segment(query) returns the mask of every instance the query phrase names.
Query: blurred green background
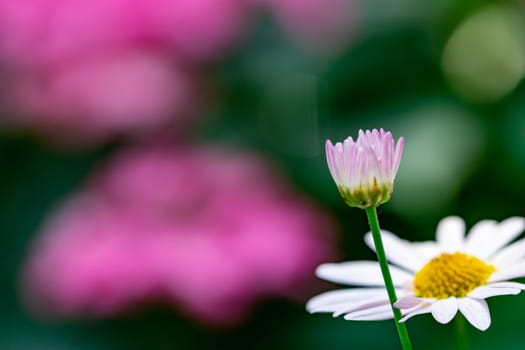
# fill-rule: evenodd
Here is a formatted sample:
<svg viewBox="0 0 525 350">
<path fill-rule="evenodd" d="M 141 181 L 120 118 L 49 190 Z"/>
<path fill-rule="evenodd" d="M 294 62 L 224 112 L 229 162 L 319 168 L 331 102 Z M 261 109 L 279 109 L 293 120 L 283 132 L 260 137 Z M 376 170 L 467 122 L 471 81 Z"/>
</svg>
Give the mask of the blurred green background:
<svg viewBox="0 0 525 350">
<path fill-rule="evenodd" d="M 525 88 L 522 79 L 525 72 L 525 8 L 520 2 L 479 0 L 424 2 L 412 0 L 366 0 L 359 3 L 351 42 L 340 54 L 329 56 L 306 51 L 288 38 L 270 17 L 260 16 L 241 45 L 220 62 L 207 67 L 218 96 L 208 110 L 209 117 L 197 127 L 198 139 L 232 145 L 257 151 L 272 159 L 300 189 L 334 214 L 341 226 L 340 249 L 342 259 L 370 259 L 374 257 L 361 240 L 367 229 L 364 211 L 346 208 L 330 178 L 325 162 L 323 145 L 326 138 L 336 141 L 357 133 L 358 129 L 382 127 L 406 138 L 405 150 L 392 200 L 380 208 L 381 226 L 407 239 L 416 240 L 432 239 L 437 222 L 446 215 L 460 215 L 471 225 L 481 219 L 500 219 L 523 214 L 525 191 Z M 122 144 L 115 142 L 87 150 L 66 151 L 24 132 L 0 131 L 0 168 L 2 172 L 0 186 L 0 230 L 2 234 L 0 309 L 0 349 L 257 349 L 396 349 L 399 343 L 392 322 L 349 322 L 326 315 L 308 315 L 301 303 L 273 299 L 260 303 L 243 324 L 224 329 L 198 325 L 163 304 L 107 319 L 42 321 L 25 312 L 18 297 L 19 272 L 27 253 L 28 246 L 46 215 L 79 186 L 92 169 Z M 469 327 L 472 349 L 522 349 L 524 343 L 525 295 L 489 299 L 493 325 L 484 333 Z M 411 319 L 408 325 L 415 349 L 446 349 L 454 346 L 453 325 L 439 325 L 428 314 Z"/>
</svg>

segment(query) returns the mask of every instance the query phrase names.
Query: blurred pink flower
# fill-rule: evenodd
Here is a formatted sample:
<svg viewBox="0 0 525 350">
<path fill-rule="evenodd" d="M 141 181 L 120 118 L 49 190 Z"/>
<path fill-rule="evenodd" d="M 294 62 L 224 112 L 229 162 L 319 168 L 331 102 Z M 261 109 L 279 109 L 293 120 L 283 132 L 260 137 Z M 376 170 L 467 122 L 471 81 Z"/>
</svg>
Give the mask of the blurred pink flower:
<svg viewBox="0 0 525 350">
<path fill-rule="evenodd" d="M 231 151 L 202 148 L 195 150 L 152 147 L 121 154 L 90 180 L 83 191 L 75 195 L 51 218 L 34 246 L 23 276 L 23 291 L 29 306 L 37 311 L 65 316 L 86 314 L 107 316 L 147 302 L 163 300 L 173 304 L 181 311 L 197 319 L 214 324 L 230 324 L 241 320 L 258 299 L 268 297 L 304 297 L 312 293 L 314 268 L 319 263 L 333 259 L 333 226 L 331 221 L 309 201 L 296 193 L 262 160 L 255 156 Z"/>
<path fill-rule="evenodd" d="M 142 128 L 165 125 L 171 121 L 187 118 L 196 98 L 194 68 L 201 61 L 209 60 L 223 54 L 242 35 L 247 6 L 240 0 L 66 0 L 0 0 L 0 60 L 4 67 L 3 82 L 9 94 L 2 97 L 14 116 L 8 123 L 30 125 L 38 132 L 50 133 L 54 136 L 72 137 L 79 136 L 88 141 L 96 142 L 114 134 L 131 133 Z"/>
<path fill-rule="evenodd" d="M 320 53 L 336 53 L 342 49 L 348 44 L 354 33 L 354 29 L 356 22 L 356 16 L 358 4 L 356 0 L 251 0 L 262 4 L 270 9 L 287 32 L 298 42 L 307 48 Z"/>
<path fill-rule="evenodd" d="M 12 122 L 18 124 L 28 124 L 38 132 L 67 143 L 93 144 L 119 134 L 137 134 L 160 125 L 165 125 L 172 119 L 181 119 L 190 114 L 191 102 L 193 102 L 193 80 L 187 73 L 179 70 L 168 57 L 147 52 L 127 52 L 122 54 L 105 57 L 100 56 L 87 61 L 63 66 L 59 70 L 52 73 L 47 71 L 19 72 L 10 83 L 9 103 L 19 109 L 13 112 L 19 114 Z"/>
<path fill-rule="evenodd" d="M 0 0 L 0 33 L 2 33 L 2 50 L 8 57 L 16 58 L 18 63 L 60 62 L 66 60 L 82 59 L 87 56 L 97 55 L 97 51 L 130 47 L 159 47 L 188 59 L 208 59 L 221 54 L 239 38 L 245 19 L 246 7 L 242 0 L 95 0 L 90 1 L 74 0 L 22 0 L 14 2 L 9 0 Z"/>
</svg>

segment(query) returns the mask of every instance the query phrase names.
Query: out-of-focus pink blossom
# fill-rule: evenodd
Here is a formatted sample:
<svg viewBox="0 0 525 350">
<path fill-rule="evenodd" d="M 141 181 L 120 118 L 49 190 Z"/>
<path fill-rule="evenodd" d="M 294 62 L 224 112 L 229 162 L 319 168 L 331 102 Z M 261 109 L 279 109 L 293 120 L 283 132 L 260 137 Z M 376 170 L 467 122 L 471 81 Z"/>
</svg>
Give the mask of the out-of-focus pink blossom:
<svg viewBox="0 0 525 350">
<path fill-rule="evenodd" d="M 196 95 L 195 79 L 191 73 L 198 62 L 209 60 L 221 55 L 236 42 L 243 33 L 247 7 L 244 1 L 234 0 L 46 0 L 0 0 L 0 62 L 3 68 L 2 82 L 8 94 L 3 93 L 2 100 L 12 110 L 10 123 L 33 126 L 37 131 L 98 141 L 114 134 L 134 132 L 143 127 L 154 127 L 190 116 L 190 106 L 195 105 Z"/>
<path fill-rule="evenodd" d="M 322 53 L 333 53 L 338 51 L 345 47 L 349 42 L 355 30 L 357 7 L 357 0 L 251 0 L 259 3 L 269 8 L 280 23 L 292 37 L 306 48 Z"/>
<path fill-rule="evenodd" d="M 107 316 L 149 302 L 161 300 L 171 303 L 183 312 L 197 319 L 214 324 L 230 324 L 242 319 L 257 300 L 266 297 L 303 297 L 311 293 L 313 272 L 316 265 L 333 257 L 333 227 L 331 221 L 306 199 L 299 195 L 262 160 L 252 155 L 224 150 L 202 148 L 195 150 L 152 147 L 139 150 L 131 150 L 120 155 L 89 180 L 84 190 L 72 197 L 48 222 L 34 247 L 24 273 L 23 290 L 29 305 L 37 311 L 66 316 L 87 314 Z"/>
<path fill-rule="evenodd" d="M 243 0 L 94 0 L 90 1 L 74 0 L 22 0 L 14 2 L 9 0 L 0 0 L 0 32 L 2 39 L 0 46 L 4 54 L 11 58 L 16 58 L 19 63 L 56 62 L 79 59 L 113 48 L 132 47 L 160 47 L 171 52 L 176 51 L 177 55 L 189 59 L 209 59 L 221 54 L 241 36 L 246 8 Z"/>
<path fill-rule="evenodd" d="M 31 125 L 36 131 L 70 143 L 86 143 L 91 144 L 119 134 L 135 134 L 189 115 L 194 98 L 193 93 L 194 88 L 192 78 L 185 72 L 178 69 L 168 57 L 147 52 L 127 52 L 106 57 L 100 56 L 91 60 L 64 66 L 52 73 L 47 71 L 19 72 L 10 83 L 10 89 L 6 94 L 10 104 L 16 106 L 18 114 L 12 123 Z"/>
</svg>

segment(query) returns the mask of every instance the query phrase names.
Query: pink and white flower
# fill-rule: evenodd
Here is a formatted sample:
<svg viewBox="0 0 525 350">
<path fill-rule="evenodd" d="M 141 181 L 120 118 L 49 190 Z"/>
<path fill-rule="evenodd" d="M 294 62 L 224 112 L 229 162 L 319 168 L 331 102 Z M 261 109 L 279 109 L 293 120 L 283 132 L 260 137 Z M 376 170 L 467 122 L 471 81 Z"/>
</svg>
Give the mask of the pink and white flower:
<svg viewBox="0 0 525 350">
<path fill-rule="evenodd" d="M 326 140 L 326 153 L 329 170 L 344 200 L 349 206 L 363 208 L 381 205 L 390 199 L 394 184 L 394 180 L 399 167 L 403 149 L 404 140 L 401 136 L 395 146 L 392 134 L 381 129 L 374 130 L 359 131 L 359 136 L 355 142 L 350 136 L 341 143 L 332 144 L 330 140 Z"/>
<path fill-rule="evenodd" d="M 486 299 L 493 296 L 518 294 L 525 289 L 525 284 L 508 281 L 514 278 L 525 277 L 525 238 L 510 244 L 525 228 L 525 218 L 513 217 L 499 223 L 491 220 L 483 220 L 476 224 L 465 237 L 465 222 L 460 217 L 446 217 L 437 226 L 437 241 L 413 242 L 406 241 L 387 231 L 382 231 L 382 236 L 385 246 L 387 258 L 393 265 L 389 266 L 398 298 L 394 305 L 401 310 L 403 316 L 401 323 L 418 314 L 431 313 L 435 320 L 444 324 L 450 322 L 459 310 L 473 326 L 484 331 L 490 326 L 491 320 Z M 307 304 L 307 311 L 312 312 L 329 312 L 336 316 L 344 315 L 345 320 L 381 320 L 394 318 L 384 285 L 379 266 L 376 262 L 368 261 L 321 264 L 316 271 L 318 277 L 332 282 L 362 286 L 364 287 L 330 291 L 312 298 Z M 374 249 L 370 232 L 365 238 L 367 245 Z"/>
</svg>

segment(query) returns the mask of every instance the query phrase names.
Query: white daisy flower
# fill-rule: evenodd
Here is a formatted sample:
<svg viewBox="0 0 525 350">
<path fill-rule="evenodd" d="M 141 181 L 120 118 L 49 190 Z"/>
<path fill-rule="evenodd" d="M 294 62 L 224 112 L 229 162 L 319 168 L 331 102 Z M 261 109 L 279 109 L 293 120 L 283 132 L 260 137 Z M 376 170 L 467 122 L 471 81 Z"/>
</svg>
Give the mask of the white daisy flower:
<svg viewBox="0 0 525 350">
<path fill-rule="evenodd" d="M 511 243 L 525 228 L 525 218 L 513 217 L 499 223 L 491 220 L 479 221 L 465 237 L 465 223 L 460 217 L 446 217 L 437 226 L 437 241 L 411 242 L 401 239 L 390 232 L 383 230 L 381 234 L 384 242 L 387 258 L 391 263 L 390 268 L 398 299 L 395 305 L 402 313 L 401 323 L 416 315 L 427 313 L 431 313 L 435 320 L 443 324 L 450 322 L 459 310 L 472 325 L 480 330 L 485 330 L 490 326 L 491 320 L 489 311 L 485 298 L 501 295 L 516 295 L 525 289 L 525 284 L 508 281 L 515 278 L 525 277 L 525 238 Z M 354 262 L 330 263 L 320 265 L 316 271 L 318 277 L 332 282 L 360 286 L 361 288 L 344 289 L 327 292 L 314 297 L 307 304 L 307 310 L 312 313 L 321 312 L 333 313 L 334 317 L 344 315 L 345 320 L 382 320 L 394 318 L 378 263 L 370 261 L 356 261 Z M 370 248 L 374 249 L 372 237 L 369 232 L 365 237 L 365 241 Z"/>
</svg>

